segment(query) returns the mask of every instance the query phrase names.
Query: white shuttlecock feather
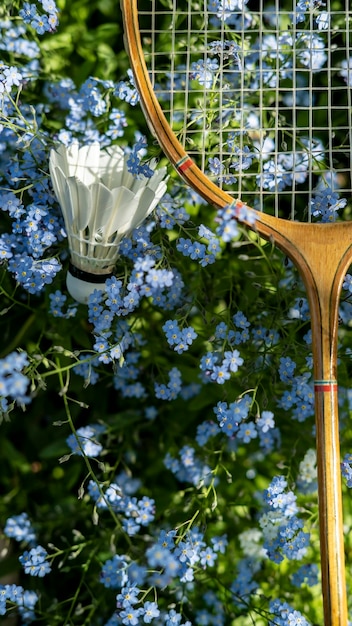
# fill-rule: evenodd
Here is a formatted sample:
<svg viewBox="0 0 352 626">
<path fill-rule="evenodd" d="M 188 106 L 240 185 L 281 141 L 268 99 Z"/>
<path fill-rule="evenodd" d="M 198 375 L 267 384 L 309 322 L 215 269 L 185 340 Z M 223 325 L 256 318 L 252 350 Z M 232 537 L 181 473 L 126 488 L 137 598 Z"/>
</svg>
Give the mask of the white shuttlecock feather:
<svg viewBox="0 0 352 626">
<path fill-rule="evenodd" d="M 127 169 L 127 161 L 128 157 L 120 147 L 116 145 L 103 149 L 96 143 L 80 147 L 76 142 L 69 146 L 62 145 L 50 152 L 49 167 L 53 188 L 63 214 L 71 257 L 71 265 L 67 277 L 67 287 L 72 296 L 79 302 L 87 303 L 89 295 L 96 289 L 104 289 L 105 280 L 112 272 L 117 261 L 120 242 L 142 223 L 156 206 L 166 191 L 166 168 L 158 168 L 150 178 L 133 176 Z"/>
</svg>

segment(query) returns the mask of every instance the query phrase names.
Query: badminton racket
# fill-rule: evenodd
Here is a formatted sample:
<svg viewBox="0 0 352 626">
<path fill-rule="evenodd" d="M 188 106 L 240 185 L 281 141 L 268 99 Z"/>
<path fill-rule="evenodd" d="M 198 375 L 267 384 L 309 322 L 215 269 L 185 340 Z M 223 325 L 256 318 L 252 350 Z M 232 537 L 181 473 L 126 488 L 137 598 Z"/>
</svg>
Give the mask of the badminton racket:
<svg viewBox="0 0 352 626">
<path fill-rule="evenodd" d="M 352 115 L 352 11 L 347 0 L 256 0 L 121 0 L 126 46 L 145 117 L 166 156 L 184 180 L 209 203 L 228 212 L 277 246 L 292 260 L 302 276 L 310 306 L 313 348 L 322 587 L 325 626 L 348 626 L 343 534 L 337 382 L 337 347 L 338 303 L 344 277 L 352 259 L 352 223 L 347 222 L 351 211 Z"/>
</svg>

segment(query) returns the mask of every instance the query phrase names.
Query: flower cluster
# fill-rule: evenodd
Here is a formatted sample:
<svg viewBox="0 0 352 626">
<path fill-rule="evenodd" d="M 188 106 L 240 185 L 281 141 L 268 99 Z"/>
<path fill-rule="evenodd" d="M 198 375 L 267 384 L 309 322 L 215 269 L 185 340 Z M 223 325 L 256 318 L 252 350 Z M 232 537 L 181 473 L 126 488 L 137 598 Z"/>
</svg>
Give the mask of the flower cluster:
<svg viewBox="0 0 352 626">
<path fill-rule="evenodd" d="M 181 391 L 182 387 L 182 377 L 181 373 L 178 368 L 174 367 L 168 373 L 168 383 L 154 383 L 155 393 L 155 397 L 159 399 L 164 400 L 171 401 L 177 398 Z"/>
<path fill-rule="evenodd" d="M 245 204 L 232 204 L 219 210 L 215 221 L 219 224 L 216 230 L 216 233 L 220 239 L 226 243 L 231 241 L 239 236 L 239 230 L 238 221 L 242 221 L 254 226 L 257 216 L 253 210 L 248 209 Z"/>
<path fill-rule="evenodd" d="M 33 141 L 31 152 L 28 152 L 23 163 L 14 162 L 8 167 L 14 186 L 19 190 L 23 179 L 24 180 L 32 176 L 34 181 L 29 190 L 31 200 L 25 208 L 14 192 L 1 192 L 1 201 L 3 210 L 8 212 L 12 220 L 12 233 L 0 236 L 0 243 L 1 257 L 8 260 L 8 268 L 18 283 L 31 294 L 40 293 L 46 285 L 50 284 L 61 268 L 61 264 L 57 258 L 47 255 L 49 250 L 60 238 L 61 230 L 60 223 L 57 216 L 51 212 L 52 199 L 49 192 L 47 180 L 41 175 L 38 180 L 38 167 L 48 167 L 44 164 L 45 154 L 38 142 Z"/>
<path fill-rule="evenodd" d="M 281 476 L 276 476 L 265 493 L 265 498 L 269 510 L 260 517 L 260 525 L 263 529 L 264 543 L 264 547 L 267 552 L 269 558 L 275 562 L 280 563 L 284 558 L 300 560 L 306 553 L 310 538 L 309 533 L 304 532 L 302 529 L 304 525 L 302 520 L 297 517 L 298 509 L 296 503 L 296 497 L 292 491 L 284 491 L 287 486 L 287 481 Z"/>
<path fill-rule="evenodd" d="M 51 567 L 47 560 L 48 554 L 46 550 L 41 546 L 39 545 L 25 552 L 18 558 L 23 567 L 26 574 L 33 576 L 43 577 L 51 571 Z"/>
<path fill-rule="evenodd" d="M 26 543 L 33 547 L 23 552 L 19 557 L 19 561 L 23 567 L 26 574 L 33 576 L 43 577 L 51 571 L 51 567 L 47 559 L 49 554 L 41 545 L 37 545 L 36 539 L 36 535 L 33 529 L 30 521 L 26 512 L 22 514 L 8 518 L 5 524 L 4 533 L 7 537 L 14 539 L 20 543 Z"/>
<path fill-rule="evenodd" d="M 191 626 L 191 622 L 174 609 L 167 611 L 161 611 L 155 601 L 147 600 L 139 586 L 147 586 L 163 589 L 176 580 L 189 584 L 194 580 L 195 573 L 198 569 L 205 570 L 214 565 L 219 553 L 225 551 L 227 543 L 226 536 L 212 538 L 211 545 L 207 545 L 203 533 L 196 527 L 179 537 L 175 530 L 166 531 L 162 530 L 157 541 L 146 550 L 146 564 L 142 566 L 130 561 L 125 555 L 117 556 L 105 562 L 102 568 L 100 579 L 104 586 L 119 590 L 116 599 L 118 609 L 108 622 L 109 626 L 120 623 L 125 624 L 139 624 L 141 619 L 146 623 L 150 623 L 155 617 L 159 617 L 165 625 L 179 624 L 181 626 Z"/>
<path fill-rule="evenodd" d="M 289 357 L 281 357 L 278 373 L 282 382 L 291 384 L 291 390 L 285 390 L 279 402 L 280 406 L 285 409 L 293 409 L 292 414 L 297 421 L 302 422 L 314 415 L 314 392 L 311 377 L 311 373 L 305 373 L 301 375 L 296 375 L 295 371 L 296 367 L 296 363 Z M 310 335 L 306 337 L 308 344 L 311 338 Z"/>
<path fill-rule="evenodd" d="M 47 559 L 48 555 L 47 551 L 41 546 L 37 545 L 36 534 L 26 513 L 22 513 L 7 519 L 4 528 L 4 535 L 16 541 L 21 544 L 27 544 L 31 546 L 30 550 L 26 550 L 19 556 L 19 560 L 26 574 L 33 576 L 42 578 L 51 571 L 51 567 Z M 34 610 L 39 598 L 38 594 L 34 591 L 26 590 L 21 586 L 14 584 L 5 584 L 0 586 L 0 615 L 5 615 L 8 609 L 16 607 L 25 625 L 35 621 L 35 614 Z"/>
<path fill-rule="evenodd" d="M 224 384 L 226 380 L 229 380 L 232 373 L 236 373 L 241 365 L 243 364 L 243 359 L 240 355 L 239 351 L 237 349 L 230 351 L 225 351 L 221 363 L 219 363 L 219 355 L 213 352 L 209 352 L 201 358 L 200 368 L 209 379 L 219 384 Z"/>
<path fill-rule="evenodd" d="M 1 411 L 5 414 L 9 406 L 9 401 L 13 400 L 22 405 L 27 404 L 30 400 L 28 393 L 28 388 L 30 381 L 28 377 L 23 372 L 29 364 L 28 355 L 24 352 L 18 352 L 16 351 L 9 354 L 4 358 L 0 360 L 0 403 Z"/>
<path fill-rule="evenodd" d="M 346 483 L 347 487 L 352 487 L 352 454 L 349 453 L 344 456 L 342 463 L 341 461 L 341 468 L 343 477 L 346 479 Z"/>
<path fill-rule="evenodd" d="M 146 527 L 154 520 L 155 512 L 155 504 L 154 500 L 145 496 L 138 500 L 133 494 L 138 489 L 139 483 L 126 482 L 125 474 L 121 474 L 116 477 L 104 491 L 104 485 L 90 481 L 88 485 L 88 493 L 95 503 L 97 510 L 110 510 L 122 516 L 122 529 L 130 536 L 134 536 L 142 527 Z"/>
<path fill-rule="evenodd" d="M 318 584 L 318 566 L 314 563 L 307 563 L 309 564 L 302 565 L 291 577 L 292 584 L 298 587 L 305 585 L 312 587 Z"/>
<path fill-rule="evenodd" d="M 167 230 L 173 230 L 175 227 L 183 225 L 190 219 L 190 216 L 182 205 L 182 200 L 180 196 L 173 197 L 170 193 L 166 193 L 159 203 L 159 204 L 155 211 L 155 215 L 160 221 L 160 226 Z"/>
<path fill-rule="evenodd" d="M 42 35 L 46 32 L 55 30 L 58 25 L 58 9 L 54 0 L 40 0 L 41 7 L 38 12 L 38 5 L 33 3 L 24 2 L 23 7 L 19 12 L 19 15 L 23 20 L 25 24 L 30 24 L 37 34 Z"/>
<path fill-rule="evenodd" d="M 168 320 L 162 327 L 166 337 L 169 345 L 172 346 L 177 353 L 180 354 L 188 350 L 189 347 L 197 337 L 197 333 L 195 331 L 192 327 L 179 328 L 177 320 Z"/>
<path fill-rule="evenodd" d="M 28 516 L 25 512 L 19 515 L 8 518 L 5 525 L 4 529 L 4 533 L 6 536 L 19 542 L 23 541 L 31 545 L 36 542 L 36 535 Z"/>
<path fill-rule="evenodd" d="M 179 459 L 172 457 L 170 453 L 167 454 L 164 460 L 166 468 L 171 471 L 180 482 L 185 482 L 193 484 L 196 487 L 204 483 L 209 483 L 211 479 L 211 468 L 198 458 L 196 457 L 196 453 L 194 448 L 188 445 L 182 448 L 179 452 Z"/>
<path fill-rule="evenodd" d="M 269 621 L 269 626 L 310 626 L 310 624 L 306 618 L 298 611 L 296 610 L 286 602 L 283 602 L 279 600 L 274 600 L 270 602 L 270 610 L 274 617 L 274 619 Z"/>
<path fill-rule="evenodd" d="M 8 608 L 18 607 L 17 608 L 24 623 L 28 624 L 34 621 L 35 617 L 34 609 L 39 599 L 38 594 L 34 591 L 26 590 L 21 586 L 14 584 L 7 584 L 3 585 L 0 585 L 0 615 L 5 615 Z"/>
<path fill-rule="evenodd" d="M 297 483 L 299 488 L 301 492 L 306 493 L 315 492 L 317 489 L 317 464 L 316 451 L 313 449 L 308 449 L 303 459 L 300 463 L 299 468 L 299 473 Z"/>
</svg>

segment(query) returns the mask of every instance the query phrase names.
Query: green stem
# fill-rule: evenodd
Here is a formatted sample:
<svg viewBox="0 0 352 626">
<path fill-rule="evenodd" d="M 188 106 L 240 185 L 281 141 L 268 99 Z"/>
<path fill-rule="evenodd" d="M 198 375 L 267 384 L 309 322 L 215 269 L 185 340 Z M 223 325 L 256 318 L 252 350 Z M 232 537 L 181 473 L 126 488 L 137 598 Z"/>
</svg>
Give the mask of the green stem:
<svg viewBox="0 0 352 626">
<path fill-rule="evenodd" d="M 74 425 L 70 410 L 68 399 L 66 392 L 69 383 L 64 383 L 62 373 L 63 369 L 60 364 L 59 358 L 57 356 L 56 361 L 58 378 L 60 383 L 61 395 L 63 399 L 67 421 L 69 423 L 72 433 L 76 436 L 78 445 L 82 453 L 82 456 L 88 472 L 94 481 L 98 488 L 101 496 L 107 504 L 109 512 L 116 526 L 125 538 L 130 547 L 132 547 L 132 543 L 130 539 L 123 529 L 120 521 L 113 510 L 109 502 L 106 501 L 105 496 L 100 483 L 95 473 L 89 460 L 82 447 Z"/>
<path fill-rule="evenodd" d="M 63 626 L 66 626 L 69 622 L 80 594 L 86 575 L 89 569 L 89 566 L 94 556 L 97 551 L 98 547 L 95 547 L 90 554 L 88 559 L 85 564 L 83 571 L 83 573 L 76 590 L 72 599 L 71 604 L 64 623 Z"/>
<path fill-rule="evenodd" d="M 0 352 L 0 358 L 2 358 L 14 350 L 19 347 L 23 338 L 30 327 L 34 323 L 36 316 L 34 312 L 33 314 L 28 317 L 26 321 L 22 324 L 18 332 L 15 336 L 11 343 L 8 345 L 4 351 Z"/>
</svg>

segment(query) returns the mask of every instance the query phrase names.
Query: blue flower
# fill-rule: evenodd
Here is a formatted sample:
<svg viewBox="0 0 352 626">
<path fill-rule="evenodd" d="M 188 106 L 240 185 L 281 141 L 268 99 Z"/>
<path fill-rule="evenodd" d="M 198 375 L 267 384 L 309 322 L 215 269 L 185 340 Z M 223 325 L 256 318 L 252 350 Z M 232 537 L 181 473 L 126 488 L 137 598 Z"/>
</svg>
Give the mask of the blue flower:
<svg viewBox="0 0 352 626">
<path fill-rule="evenodd" d="M 207 58 L 205 61 L 201 59 L 201 60 L 192 63 L 191 68 L 190 78 L 198 81 L 200 85 L 204 85 L 204 87 L 209 88 L 212 86 L 215 74 L 219 67 L 218 60 L 214 59 Z"/>
<path fill-rule="evenodd" d="M 24 2 L 23 4 L 23 8 L 19 11 L 19 15 L 23 20 L 26 23 L 30 23 L 37 13 L 37 8 L 35 4 L 31 4 L 28 2 Z"/>
<path fill-rule="evenodd" d="M 3 86 L 4 89 L 8 92 L 10 92 L 13 86 L 19 86 L 23 80 L 23 76 L 18 70 L 15 66 L 2 67 L 2 72 L 0 75 L 0 82 Z"/>
<path fill-rule="evenodd" d="M 294 611 L 290 612 L 287 617 L 287 625 L 290 626 L 309 626 L 309 623 L 305 617 L 298 611 L 294 610 Z"/>
<path fill-rule="evenodd" d="M 258 419 L 256 423 L 257 425 L 263 433 L 267 433 L 270 429 L 275 428 L 274 415 L 271 411 L 263 411 L 261 414 L 260 418 Z"/>
<path fill-rule="evenodd" d="M 217 13 L 217 17 L 225 21 L 226 20 L 231 17 L 232 14 L 236 12 L 240 12 L 244 11 L 245 6 L 249 0 L 218 0 Z"/>
<path fill-rule="evenodd" d="M 314 71 L 320 70 L 325 64 L 327 57 L 324 41 L 320 36 L 307 32 L 301 31 L 297 36 L 297 41 L 296 45 L 297 53 L 297 61 L 306 67 Z"/>
<path fill-rule="evenodd" d="M 296 363 L 289 357 L 281 357 L 280 360 L 279 373 L 280 379 L 284 382 L 291 382 L 294 376 L 294 372 L 296 367 Z"/>
<path fill-rule="evenodd" d="M 5 525 L 4 529 L 4 533 L 7 537 L 12 538 L 19 542 L 24 541 L 28 543 L 33 543 L 36 539 L 35 532 L 28 517 L 27 513 L 24 513 L 8 518 Z"/>
<path fill-rule="evenodd" d="M 330 26 L 330 14 L 326 11 L 321 11 L 316 17 L 316 23 L 318 27 L 318 30 L 328 30 Z"/>
<path fill-rule="evenodd" d="M 45 11 L 49 13 L 57 13 L 58 11 L 58 9 L 54 0 L 40 0 L 43 8 L 44 10 Z"/>
<path fill-rule="evenodd" d="M 244 606 L 241 600 L 241 598 L 247 599 L 251 594 L 257 590 L 258 584 L 253 578 L 255 571 L 255 565 L 252 559 L 248 558 L 240 560 L 238 567 L 238 573 L 230 588 L 232 593 L 234 594 L 234 602 L 239 606 Z"/>
<path fill-rule="evenodd" d="M 0 396 L 5 398 L 8 397 L 20 404 L 28 404 L 30 401 L 30 397 L 26 394 L 30 380 L 22 371 L 29 365 L 29 360 L 27 354 L 24 352 L 18 352 L 14 351 L 1 360 L 0 358 Z"/>
<path fill-rule="evenodd" d="M 208 352 L 201 358 L 200 363 L 200 369 L 206 373 L 210 374 L 213 368 L 216 364 L 218 359 L 217 354 L 212 352 Z"/>
<path fill-rule="evenodd" d="M 348 453 L 344 457 L 341 463 L 341 468 L 342 476 L 346 479 L 346 483 L 347 487 L 352 487 L 352 454 Z"/>
<path fill-rule="evenodd" d="M 232 161 L 231 167 L 238 171 L 244 171 L 250 168 L 252 164 L 252 162 L 255 157 L 254 153 L 251 152 L 249 146 L 244 146 L 243 149 L 236 147 L 234 152 L 238 159 Z"/>
<path fill-rule="evenodd" d="M 165 465 L 177 478 L 179 480 L 183 482 L 188 482 L 198 487 L 201 481 L 206 480 L 210 476 L 211 472 L 210 468 L 199 459 L 196 457 L 194 447 L 185 445 L 181 449 L 179 453 L 181 461 L 172 457 L 170 453 L 167 454 L 164 460 Z"/>
<path fill-rule="evenodd" d="M 122 588 L 120 593 L 116 597 L 117 602 L 123 606 L 121 607 L 129 607 L 139 602 L 138 597 L 140 590 L 137 586 L 127 586 Z"/>
<path fill-rule="evenodd" d="M 227 368 L 227 366 L 223 364 L 224 365 L 218 366 L 220 365 L 214 365 L 212 371 L 209 378 L 219 384 L 224 384 L 226 380 L 230 380 L 230 373 Z"/>
<path fill-rule="evenodd" d="M 145 280 L 154 289 L 169 287 L 172 285 L 174 276 L 172 271 L 168 270 L 160 269 L 155 269 L 153 268 L 147 272 Z"/>
<path fill-rule="evenodd" d="M 246 317 L 243 313 L 242 311 L 239 311 L 235 314 L 234 314 L 232 318 L 233 322 L 237 328 L 244 329 L 248 328 L 250 325 L 247 318 Z"/>
<path fill-rule="evenodd" d="M 216 234 L 226 243 L 239 236 L 239 230 L 238 225 L 235 219 L 231 221 L 225 220 L 221 221 L 219 225 L 216 230 Z"/>
<path fill-rule="evenodd" d="M 33 28 L 37 33 L 41 35 L 45 32 L 50 30 L 49 20 L 47 15 L 42 15 L 36 14 L 33 18 L 30 23 Z"/>
<path fill-rule="evenodd" d="M 217 406 L 213 409 L 215 414 L 216 415 L 221 429 L 228 437 L 232 437 L 239 429 L 240 422 L 247 417 L 250 404 L 249 399 L 245 396 L 234 402 L 229 405 L 225 402 L 218 402 Z"/>
<path fill-rule="evenodd" d="M 231 351 L 225 351 L 224 356 L 225 357 L 223 360 L 222 365 L 223 367 L 227 367 L 230 371 L 234 373 L 238 371 L 238 367 L 242 365 L 244 361 L 240 354 L 238 350 L 235 350 Z"/>
<path fill-rule="evenodd" d="M 173 554 L 170 548 L 157 543 L 147 549 L 146 554 L 148 564 L 150 568 L 157 569 L 161 567 L 164 571 L 164 575 L 157 585 L 162 587 L 165 583 L 167 584 L 176 576 L 180 569 L 180 564 L 177 558 Z M 153 582 L 158 582 L 155 578 Z"/>
<path fill-rule="evenodd" d="M 177 250 L 181 252 L 184 256 L 190 256 L 193 250 L 193 244 L 191 240 L 190 239 L 186 239 L 181 237 L 178 241 L 176 246 Z"/>
<path fill-rule="evenodd" d="M 197 554 L 191 542 L 182 541 L 178 544 L 174 554 L 179 559 L 180 563 L 188 563 L 192 565 L 197 562 L 198 558 Z"/>
<path fill-rule="evenodd" d="M 140 616 L 144 613 L 142 608 L 135 609 L 130 606 L 128 608 L 120 612 L 119 617 L 120 617 L 123 624 L 134 626 L 138 625 L 140 623 L 139 620 Z"/>
<path fill-rule="evenodd" d="M 211 538 L 211 542 L 213 545 L 213 549 L 217 552 L 221 552 L 219 553 L 225 554 L 226 548 L 228 544 L 227 534 L 225 534 L 221 536 L 215 536 Z"/>
<path fill-rule="evenodd" d="M 351 72 L 352 66 L 352 56 L 351 56 L 347 59 L 343 59 L 341 62 L 341 67 L 340 76 L 343 77 L 348 86 L 351 88 L 352 84 L 352 76 Z"/>
<path fill-rule="evenodd" d="M 210 438 L 216 436 L 220 431 L 218 425 L 214 422 L 210 421 L 206 421 L 199 425 L 198 424 L 196 439 L 197 443 L 201 446 L 205 445 Z"/>
<path fill-rule="evenodd" d="M 120 81 L 116 86 L 114 90 L 114 94 L 118 96 L 120 99 L 125 101 L 133 106 L 135 106 L 139 101 L 139 96 L 137 90 L 136 90 L 133 76 L 132 71 L 128 68 L 127 73 L 129 81 Z"/>
<path fill-rule="evenodd" d="M 206 247 L 203 243 L 194 242 L 191 247 L 190 252 L 190 258 L 194 260 L 200 260 L 204 258 L 206 254 Z"/>
<path fill-rule="evenodd" d="M 304 583 L 308 586 L 315 586 L 318 582 L 318 566 L 314 563 L 309 563 L 301 566 L 291 577 L 291 581 L 294 586 L 300 588 Z"/>
<path fill-rule="evenodd" d="M 143 617 L 143 621 L 146 623 L 150 623 L 154 618 L 159 616 L 160 615 L 160 611 L 158 607 L 156 602 L 147 601 L 146 603 L 145 601 L 143 608 L 144 612 Z"/>
<path fill-rule="evenodd" d="M 174 346 L 174 350 L 180 354 L 181 353 L 187 350 L 197 336 L 197 334 L 192 327 L 187 327 L 181 330 L 180 330 L 178 326 L 178 322 L 174 320 L 168 320 L 162 327 L 165 334 L 168 342 L 170 346 Z"/>
<path fill-rule="evenodd" d="M 215 552 L 209 547 L 206 548 L 200 552 L 200 562 L 204 567 L 213 566 L 215 563 L 217 556 Z"/>
<path fill-rule="evenodd" d="M 270 498 L 278 494 L 283 493 L 283 492 L 287 486 L 287 482 L 285 478 L 282 476 L 275 476 L 273 479 L 266 492 L 266 497 Z"/>
<path fill-rule="evenodd" d="M 105 426 L 97 424 L 93 424 L 88 426 L 78 428 L 76 432 L 71 434 L 66 440 L 67 444 L 71 449 L 72 453 L 80 456 L 84 455 L 88 457 L 96 458 L 103 451 L 103 446 L 97 441 L 97 437 L 105 432 Z"/>
<path fill-rule="evenodd" d="M 216 176 L 220 177 L 223 172 L 225 167 L 218 157 L 210 157 L 208 162 L 209 168 L 210 173 Z"/>
<path fill-rule="evenodd" d="M 352 293 L 352 275 L 348 273 L 345 276 L 343 284 L 343 289 L 347 290 L 350 293 Z"/>
<path fill-rule="evenodd" d="M 238 431 L 236 435 L 238 439 L 242 440 L 245 443 L 249 443 L 250 441 L 258 436 L 258 432 L 257 431 L 254 423 L 252 422 L 248 422 L 240 424 Z"/>
<path fill-rule="evenodd" d="M 100 582 L 107 588 L 113 588 L 115 589 L 123 587 L 127 582 L 127 561 L 122 557 L 115 554 L 113 558 L 106 561 L 103 566 L 100 575 Z"/>
</svg>

